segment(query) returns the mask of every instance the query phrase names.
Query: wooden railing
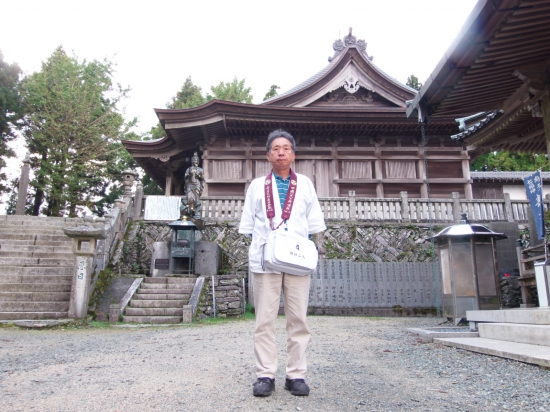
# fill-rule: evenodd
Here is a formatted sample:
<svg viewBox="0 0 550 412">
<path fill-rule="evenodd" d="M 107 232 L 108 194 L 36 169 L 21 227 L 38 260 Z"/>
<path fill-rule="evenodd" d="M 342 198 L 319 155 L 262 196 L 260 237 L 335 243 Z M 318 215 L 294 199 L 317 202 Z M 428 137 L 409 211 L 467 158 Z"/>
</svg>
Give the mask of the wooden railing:
<svg viewBox="0 0 550 412">
<path fill-rule="evenodd" d="M 385 221 L 419 223 L 431 222 L 442 223 L 453 223 L 459 221 L 462 213 L 466 213 L 471 222 L 527 222 L 527 211 L 529 207 L 529 200 L 511 200 L 508 194 L 504 194 L 504 199 L 484 200 L 466 200 L 458 198 L 458 193 L 453 193 L 451 199 L 432 199 L 408 198 L 406 192 L 402 192 L 400 198 L 366 198 L 358 197 L 318 198 L 326 220 L 367 221 Z M 244 197 L 220 197 L 210 196 L 202 198 L 203 206 L 202 214 L 204 219 L 219 220 L 240 220 L 244 204 Z"/>
</svg>

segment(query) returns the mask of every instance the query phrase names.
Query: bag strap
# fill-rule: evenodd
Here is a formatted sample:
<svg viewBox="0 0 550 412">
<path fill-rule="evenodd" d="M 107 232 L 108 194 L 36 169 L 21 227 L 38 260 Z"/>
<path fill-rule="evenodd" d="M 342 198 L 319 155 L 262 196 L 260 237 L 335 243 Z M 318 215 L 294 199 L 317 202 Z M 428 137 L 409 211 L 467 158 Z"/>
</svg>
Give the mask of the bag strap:
<svg viewBox="0 0 550 412">
<path fill-rule="evenodd" d="M 297 186 L 297 175 L 290 169 L 290 182 L 287 194 L 282 211 L 282 221 L 275 229 L 273 226 L 273 218 L 275 217 L 274 200 L 271 176 L 273 175 L 273 171 L 268 175 L 266 176 L 264 186 L 264 191 L 266 206 L 266 214 L 270 221 L 270 226 L 272 230 L 276 230 L 281 226 L 283 222 L 289 220 L 295 198 Z"/>
</svg>

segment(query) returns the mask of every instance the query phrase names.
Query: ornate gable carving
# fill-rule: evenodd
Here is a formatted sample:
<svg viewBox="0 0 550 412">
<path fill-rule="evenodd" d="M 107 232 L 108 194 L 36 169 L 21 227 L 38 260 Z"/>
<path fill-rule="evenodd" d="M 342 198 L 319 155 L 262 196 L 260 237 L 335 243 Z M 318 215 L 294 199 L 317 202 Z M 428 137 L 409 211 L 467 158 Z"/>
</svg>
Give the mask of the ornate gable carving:
<svg viewBox="0 0 550 412">
<path fill-rule="evenodd" d="M 348 91 L 344 86 L 335 90 L 327 93 L 319 99 L 307 106 L 310 107 L 361 107 L 365 108 L 370 107 L 399 107 L 399 106 L 387 100 L 374 91 L 363 88 L 358 88 L 352 92 Z"/>
<path fill-rule="evenodd" d="M 360 52 L 370 61 L 373 61 L 373 56 L 369 56 L 367 52 L 366 53 L 367 43 L 363 40 L 357 40 L 355 36 L 352 35 L 352 29 L 350 26 L 349 30 L 349 34 L 342 39 L 344 40 L 337 39 L 333 44 L 333 49 L 335 52 L 334 56 L 328 58 L 329 63 L 336 57 L 341 54 L 344 49 L 349 46 L 355 45 Z"/>
</svg>

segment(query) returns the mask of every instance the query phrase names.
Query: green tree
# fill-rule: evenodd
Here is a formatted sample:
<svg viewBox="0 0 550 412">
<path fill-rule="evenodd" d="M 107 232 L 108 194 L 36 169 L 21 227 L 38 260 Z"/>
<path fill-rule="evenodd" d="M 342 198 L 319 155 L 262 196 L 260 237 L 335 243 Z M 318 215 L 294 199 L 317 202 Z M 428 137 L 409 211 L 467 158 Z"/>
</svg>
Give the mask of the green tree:
<svg viewBox="0 0 550 412">
<path fill-rule="evenodd" d="M 496 151 L 484 153 L 471 162 L 470 166 L 470 170 L 475 171 L 534 171 L 540 168 L 548 172 L 549 168 L 548 160 L 544 154 L 540 154 L 520 152 Z"/>
<path fill-rule="evenodd" d="M 269 90 L 264 97 L 263 100 L 264 101 L 273 97 L 277 96 L 278 94 L 277 90 L 281 88 L 280 87 L 276 85 L 271 85 Z"/>
<path fill-rule="evenodd" d="M 22 117 L 22 111 L 19 92 L 18 91 L 19 78 L 21 71 L 18 65 L 14 63 L 11 65 L 4 61 L 2 52 L 0 50 L 0 195 L 6 190 L 5 182 L 6 176 L 1 170 L 7 165 L 5 159 L 15 155 L 12 149 L 8 146 L 8 142 L 15 138 L 15 123 Z"/>
<path fill-rule="evenodd" d="M 169 109 L 182 109 L 195 107 L 203 104 L 207 102 L 206 98 L 202 94 L 202 89 L 198 86 L 193 83 L 190 75 L 185 81 L 181 88 L 172 99 L 172 100 L 165 105 Z"/>
<path fill-rule="evenodd" d="M 24 123 L 24 134 L 31 157 L 35 178 L 31 183 L 36 192 L 33 214 L 38 214 L 43 200 L 47 200 L 45 215 L 60 216 L 68 209 L 69 216 L 76 216 L 78 206 L 92 206 L 100 195 L 104 192 L 111 182 L 109 171 L 121 156 L 121 139 L 135 123 L 135 119 L 127 124 L 116 105 L 127 96 L 129 89 L 113 84 L 113 64 L 107 61 L 80 61 L 75 57 L 68 56 L 61 46 L 42 65 L 42 70 L 25 78 L 21 83 L 21 95 L 25 112 Z"/>
<path fill-rule="evenodd" d="M 407 80 L 406 85 L 416 90 L 420 90 L 421 86 L 422 88 L 422 83 L 419 83 L 419 81 L 417 77 L 413 74 L 411 74 L 411 76 L 407 78 Z"/>
<path fill-rule="evenodd" d="M 207 94 L 207 100 L 215 99 L 229 101 L 252 104 L 253 95 L 252 97 L 251 92 L 251 87 L 245 88 L 245 79 L 239 80 L 235 76 L 233 81 L 228 83 L 221 82 L 216 86 L 212 86 L 211 89 L 213 96 Z"/>
</svg>

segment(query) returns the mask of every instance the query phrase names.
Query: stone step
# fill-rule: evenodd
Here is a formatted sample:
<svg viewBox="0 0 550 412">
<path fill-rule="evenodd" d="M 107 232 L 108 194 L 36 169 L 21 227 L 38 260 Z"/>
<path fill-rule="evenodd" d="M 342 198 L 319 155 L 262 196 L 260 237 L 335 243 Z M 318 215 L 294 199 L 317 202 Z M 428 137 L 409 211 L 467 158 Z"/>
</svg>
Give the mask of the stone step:
<svg viewBox="0 0 550 412">
<path fill-rule="evenodd" d="M 182 316 L 123 316 L 123 322 L 128 323 L 153 324 L 177 324 L 182 323 Z"/>
<path fill-rule="evenodd" d="M 69 301 L 59 302 L 60 301 L 53 302 L 49 301 L 49 302 L 44 301 L 36 302 L 28 302 L 0 301 L 0 312 L 61 312 L 68 311 L 69 307 Z"/>
<path fill-rule="evenodd" d="M 3 276 L 12 276 L 16 275 L 21 276 L 49 276 L 47 275 L 58 276 L 60 275 L 64 276 L 68 276 L 73 274 L 74 262 L 70 265 L 64 266 L 52 266 L 54 267 L 36 265 L 32 266 L 24 266 L 26 267 L 11 265 L 0 265 L 0 279 Z"/>
<path fill-rule="evenodd" d="M 40 223 L 35 225 L 26 225 L 0 224 L 0 234 L 5 233 L 11 232 L 22 233 L 30 233 L 28 234 L 37 233 L 45 233 L 60 234 L 64 234 L 63 229 L 66 227 L 72 227 L 61 224 L 62 225 L 52 225 L 44 224 Z"/>
<path fill-rule="evenodd" d="M 63 283 L 50 283 L 46 284 L 42 283 L 0 283 L 0 293 L 11 292 L 9 293 L 16 292 L 70 292 L 72 286 L 70 282 Z"/>
<path fill-rule="evenodd" d="M 479 332 L 479 336 L 484 338 L 537 345 L 541 345 L 550 347 L 550 325 L 515 324 L 511 323 L 479 323 L 478 326 Z"/>
<path fill-rule="evenodd" d="M 74 265 L 75 261 L 74 255 L 72 258 L 48 258 L 10 257 L 0 257 L 0 266 L 6 265 L 7 266 L 15 266 L 19 265 L 24 266 L 49 266 L 47 267 L 56 266 L 70 266 Z"/>
<path fill-rule="evenodd" d="M 27 292 L 18 291 L 16 292 L 0 292 L 0 302 L 69 302 L 70 298 L 70 291 L 66 292 L 33 292 L 25 291 Z"/>
<path fill-rule="evenodd" d="M 158 284 L 142 283 L 140 289 L 149 291 L 146 293 L 155 293 L 154 290 L 163 291 L 173 291 L 178 290 L 193 291 L 193 285 L 179 284 Z"/>
<path fill-rule="evenodd" d="M 468 321 L 473 322 L 513 323 L 550 325 L 550 308 L 522 308 L 520 309 L 488 310 L 470 311 L 466 312 Z"/>
<path fill-rule="evenodd" d="M 72 249 L 72 240 L 68 241 L 67 240 L 61 241 L 44 241 L 38 242 L 34 239 L 19 240 L 15 239 L 4 240 L 0 239 L 0 245 L 3 251 L 7 247 L 33 246 L 36 247 L 63 247 L 63 248 L 67 247 Z"/>
<path fill-rule="evenodd" d="M 165 299 L 167 300 L 132 300 L 127 308 L 131 307 L 132 308 L 182 308 L 185 302 L 185 299 L 169 299 L 171 300 Z"/>
<path fill-rule="evenodd" d="M 18 252 L 16 253 L 24 252 L 53 253 L 67 253 L 72 254 L 72 244 L 63 242 L 55 242 L 61 245 L 35 245 L 33 240 L 32 243 L 22 244 L 14 244 L 10 242 L 9 244 L 1 244 L 1 251 L 4 252 Z"/>
<path fill-rule="evenodd" d="M 58 319 L 64 319 L 68 318 L 68 311 L 63 311 L 59 312 L 58 311 L 54 312 L 0 312 L 0 320 L 35 320 Z"/>
<path fill-rule="evenodd" d="M 135 300 L 176 300 L 187 301 L 190 299 L 191 293 L 173 293 L 175 294 L 169 293 L 153 293 L 155 294 L 147 293 L 139 293 L 139 289 L 134 295 L 132 299 L 132 303 Z"/>
<path fill-rule="evenodd" d="M 72 243 L 71 239 L 64 235 L 58 235 L 36 234 L 12 233 L 5 233 L 0 236 L 0 244 L 13 240 L 31 240 L 38 244 L 41 242 L 59 241 Z"/>
<path fill-rule="evenodd" d="M 17 283 L 24 284 L 58 284 L 62 283 L 71 285 L 73 277 L 72 275 L 63 276 L 49 275 L 40 276 L 42 275 L 2 275 L 0 278 L 0 284 L 13 284 Z"/>
<path fill-rule="evenodd" d="M 35 258 L 40 259 L 48 258 L 49 259 L 64 259 L 66 260 L 75 258 L 71 250 L 67 252 L 60 252 L 56 253 L 52 252 L 40 252 L 32 250 L 28 251 L 23 250 L 19 251 L 8 251 L 0 250 L 0 259 L 7 257 Z"/>
<path fill-rule="evenodd" d="M 449 346 L 484 354 L 496 356 L 542 366 L 546 368 L 550 368 L 550 347 L 544 346 L 490 339 L 478 337 L 479 338 L 434 338 L 433 342 Z"/>
<path fill-rule="evenodd" d="M 82 224 L 86 222 L 84 218 L 80 217 L 71 218 L 65 217 L 51 217 L 39 216 L 17 215 L 0 215 L 0 225 L 13 223 L 18 224 L 38 224 L 36 223 L 46 224 L 50 223 L 55 225 L 63 223 L 71 225 L 71 224 L 78 225 Z"/>
<path fill-rule="evenodd" d="M 177 308 L 139 308 L 127 307 L 125 311 L 125 315 L 130 316 L 183 316 L 183 307 Z"/>
<path fill-rule="evenodd" d="M 191 278 L 185 277 L 147 277 L 143 279 L 145 284 L 189 284 L 194 285 L 196 281 L 197 277 L 189 277 Z"/>
<path fill-rule="evenodd" d="M 140 287 L 136 292 L 136 294 L 152 294 L 150 295 L 159 294 L 188 294 L 192 293 L 192 290 L 188 289 L 144 289 Z"/>
</svg>

